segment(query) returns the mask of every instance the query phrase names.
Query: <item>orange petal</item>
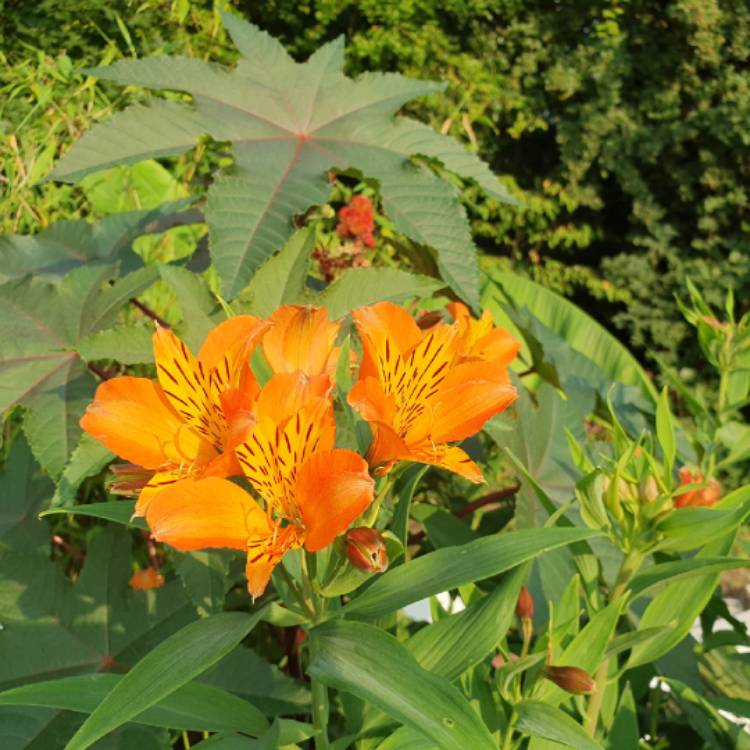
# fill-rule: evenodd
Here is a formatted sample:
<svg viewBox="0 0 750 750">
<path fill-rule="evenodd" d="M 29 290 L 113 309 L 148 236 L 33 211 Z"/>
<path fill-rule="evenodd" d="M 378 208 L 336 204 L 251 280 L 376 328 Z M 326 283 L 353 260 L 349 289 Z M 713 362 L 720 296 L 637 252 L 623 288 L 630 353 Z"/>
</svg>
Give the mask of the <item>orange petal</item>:
<svg viewBox="0 0 750 750">
<path fill-rule="evenodd" d="M 208 548 L 229 548 L 245 550 L 249 538 L 254 535 L 270 533 L 270 524 L 265 513 L 249 494 L 228 480 L 211 477 L 198 480 L 187 479 L 173 484 L 157 494 L 147 506 L 146 519 L 155 539 L 181 550 L 192 550 Z"/>
<path fill-rule="evenodd" d="M 291 525 L 282 529 L 277 527 L 273 528 L 267 532 L 259 533 L 248 540 L 247 548 L 246 573 L 248 590 L 252 597 L 256 598 L 262 595 L 274 569 L 287 551 L 301 547 L 302 541 L 302 534 L 296 526 Z"/>
<path fill-rule="evenodd" d="M 186 425 L 164 396 L 160 386 L 149 379 L 124 376 L 104 381 L 97 389 L 94 400 L 89 406 L 81 421 L 81 427 L 115 453 L 125 459 L 148 469 L 156 470 L 166 464 L 176 464 L 209 461 L 216 453 L 208 442 Z"/>
<path fill-rule="evenodd" d="M 451 371 L 451 367 L 455 358 L 456 348 L 459 344 L 457 327 L 443 324 L 433 327 L 424 338 L 408 355 L 403 373 L 395 382 L 397 412 L 395 422 L 396 431 L 403 436 L 408 446 L 421 441 L 429 435 L 432 422 L 433 401 L 443 382 Z"/>
<path fill-rule="evenodd" d="M 311 401 L 329 397 L 331 389 L 331 384 L 327 375 L 308 377 L 298 370 L 292 373 L 283 373 L 275 375 L 265 384 L 258 398 L 255 409 L 257 418 L 269 417 L 274 423 L 281 425 L 299 411 L 303 406 Z"/>
<path fill-rule="evenodd" d="M 270 323 L 254 316 L 246 315 L 237 315 L 223 322 L 210 331 L 199 352 L 198 361 L 202 363 L 207 372 L 219 366 L 227 352 L 238 348 L 246 349 L 248 354 L 261 337 L 270 327 Z"/>
<path fill-rule="evenodd" d="M 290 489 L 299 468 L 313 452 L 332 450 L 335 438 L 335 424 L 331 403 L 326 399 L 319 398 L 309 402 L 283 425 L 278 427 L 269 417 L 260 417 L 249 439 L 235 450 L 244 472 L 254 487 L 274 510 L 289 518 L 295 518 L 298 513 L 295 501 Z"/>
<path fill-rule="evenodd" d="M 484 481 L 481 471 L 475 462 L 461 449 L 455 446 L 437 445 L 430 445 L 425 450 L 412 453 L 412 459 L 419 462 L 434 465 L 451 471 L 475 483 L 480 483 Z"/>
<path fill-rule="evenodd" d="M 166 397 L 185 422 L 209 440 L 217 450 L 222 449 L 227 429 L 223 414 L 215 408 L 216 397 L 212 395 L 205 366 L 198 362 L 184 343 L 171 330 L 158 326 L 153 338 L 153 346 L 158 378 Z"/>
<path fill-rule="evenodd" d="M 475 342 L 470 354 L 493 364 L 506 367 L 517 357 L 522 345 L 506 330 L 502 328 L 494 328 Z"/>
<path fill-rule="evenodd" d="M 310 377 L 335 370 L 334 344 L 339 328 L 339 323 L 328 321 L 327 308 L 318 308 L 307 306 L 286 305 L 277 309 L 270 318 L 273 328 L 263 337 L 263 351 L 270 366 L 275 373 L 293 372 L 298 369 Z"/>
<path fill-rule="evenodd" d="M 368 472 L 367 464 L 358 454 L 348 450 L 338 449 L 333 451 L 317 453 L 308 459 L 299 471 L 296 484 L 296 499 L 301 513 L 306 534 L 305 548 L 313 552 L 318 551 L 329 545 L 337 535 L 341 533 L 366 509 L 373 499 L 374 482 Z"/>
<path fill-rule="evenodd" d="M 186 473 L 178 467 L 176 468 L 155 473 L 141 491 L 135 506 L 133 516 L 136 517 L 145 517 L 149 505 L 155 496 L 163 490 L 179 481 L 187 478 Z"/>
<path fill-rule="evenodd" d="M 386 396 L 379 381 L 373 377 L 367 377 L 357 381 L 349 392 L 347 399 L 349 404 L 367 421 L 377 421 L 392 425 L 395 417 L 395 403 L 392 396 Z"/>
<path fill-rule="evenodd" d="M 370 426 L 372 431 L 372 441 L 366 458 L 371 466 L 382 468 L 381 473 L 385 473 L 389 470 L 393 463 L 399 460 L 406 460 L 411 458 L 411 451 L 401 437 L 387 424 L 372 422 Z"/>
<path fill-rule="evenodd" d="M 461 440 L 479 432 L 489 418 L 507 408 L 517 397 L 516 389 L 507 382 L 505 371 L 501 368 L 496 368 L 483 361 L 469 361 L 454 367 L 441 385 L 436 398 L 431 436 L 436 442 L 448 442 Z"/>
<path fill-rule="evenodd" d="M 372 376 L 377 377 L 381 368 L 389 369 L 395 355 L 403 357 L 421 341 L 423 334 L 416 323 L 403 308 L 388 302 L 382 302 L 375 305 L 360 308 L 352 313 L 363 345 L 363 358 L 360 370 L 360 378 Z"/>
</svg>

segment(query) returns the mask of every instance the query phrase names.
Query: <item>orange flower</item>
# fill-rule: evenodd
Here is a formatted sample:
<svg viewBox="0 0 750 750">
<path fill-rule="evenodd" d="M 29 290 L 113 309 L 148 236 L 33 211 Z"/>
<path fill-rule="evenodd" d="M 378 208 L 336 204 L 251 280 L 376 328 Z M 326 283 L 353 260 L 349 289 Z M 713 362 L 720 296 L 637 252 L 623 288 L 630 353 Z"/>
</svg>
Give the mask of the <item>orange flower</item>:
<svg viewBox="0 0 750 750">
<path fill-rule="evenodd" d="M 678 495 L 674 499 L 674 504 L 676 508 L 688 507 L 711 506 L 719 501 L 721 494 L 721 487 L 718 481 L 712 478 L 708 482 L 706 487 L 690 490 Z M 689 468 L 682 466 L 679 471 L 680 485 L 701 484 L 705 481 L 701 472 L 691 472 Z"/>
<path fill-rule="evenodd" d="M 164 490 L 147 506 L 146 517 L 155 538 L 181 550 L 221 547 L 240 549 L 247 551 L 246 571 L 249 591 L 254 598 L 263 593 L 273 570 L 287 551 L 303 546 L 310 552 L 319 551 L 330 544 L 372 501 L 374 484 L 364 460 L 352 451 L 334 448 L 335 430 L 328 377 L 324 375 L 308 378 L 299 372 L 275 375 L 262 390 L 256 405 L 256 422 L 248 438 L 236 451 L 242 469 L 263 505 L 234 483 L 215 477 L 185 481 Z"/>
<path fill-rule="evenodd" d="M 130 587 L 134 590 L 148 590 L 158 588 L 164 585 L 164 578 L 155 567 L 151 566 L 145 569 L 136 571 L 129 580 Z"/>
<path fill-rule="evenodd" d="M 170 330 L 159 327 L 152 338 L 159 382 L 144 378 L 125 376 L 107 380 L 99 385 L 94 400 L 81 420 L 82 428 L 101 442 L 114 453 L 153 474 L 140 493 L 135 513 L 143 516 L 147 506 L 157 492 L 181 479 L 212 475 L 226 476 L 241 473 L 232 449 L 244 440 L 254 420 L 253 407 L 259 388 L 248 363 L 249 353 L 270 324 L 252 316 L 237 316 L 219 325 L 209 334 L 196 358 Z"/>
<path fill-rule="evenodd" d="M 274 326 L 263 339 L 263 351 L 267 361 L 274 373 L 288 373 L 298 370 L 311 377 L 326 372 L 332 379 L 335 373 L 339 350 L 334 344 L 340 324 L 328 320 L 327 309 L 308 306 L 287 305 L 276 309 L 269 319 Z"/>
<path fill-rule="evenodd" d="M 480 470 L 464 451 L 448 442 L 462 440 L 478 432 L 490 417 L 506 408 L 517 396 L 505 368 L 493 362 L 463 357 L 464 346 L 459 325 L 441 323 L 423 332 L 403 309 L 390 303 L 384 302 L 357 310 L 353 314 L 363 345 L 363 358 L 358 381 L 349 393 L 349 402 L 371 424 L 373 439 L 367 459 L 384 474 L 397 460 L 409 460 L 442 466 L 474 482 L 483 481 Z"/>
<path fill-rule="evenodd" d="M 459 327 L 460 349 L 461 355 L 467 359 L 476 358 L 505 367 L 509 366 L 520 350 L 521 344 L 511 336 L 509 332 L 503 328 L 495 327 L 490 312 L 486 309 L 479 320 L 473 318 L 465 304 L 458 302 L 448 303 L 447 307 Z"/>
</svg>

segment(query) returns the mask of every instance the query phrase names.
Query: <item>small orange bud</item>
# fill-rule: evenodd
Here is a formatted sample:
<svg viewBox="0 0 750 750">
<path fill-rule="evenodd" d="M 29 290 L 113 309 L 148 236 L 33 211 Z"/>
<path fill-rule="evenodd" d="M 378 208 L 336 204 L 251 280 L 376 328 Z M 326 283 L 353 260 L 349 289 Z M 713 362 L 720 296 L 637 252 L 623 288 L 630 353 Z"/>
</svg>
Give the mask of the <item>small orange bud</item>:
<svg viewBox="0 0 750 750">
<path fill-rule="evenodd" d="M 346 531 L 346 549 L 348 558 L 352 565 L 358 569 L 368 573 L 383 573 L 387 568 L 389 563 L 387 551 L 382 534 L 376 530 L 368 527 L 356 527 Z"/>
<path fill-rule="evenodd" d="M 129 581 L 130 587 L 135 590 L 146 590 L 158 588 L 164 585 L 165 580 L 155 567 L 149 567 L 145 569 L 136 571 L 131 577 Z"/>
<path fill-rule="evenodd" d="M 532 620 L 534 612 L 534 602 L 531 594 L 527 587 L 523 586 L 520 591 L 516 607 L 516 614 L 522 621 L 523 619 Z"/>
<path fill-rule="evenodd" d="M 553 682 L 559 687 L 572 694 L 588 694 L 594 691 L 595 684 L 593 678 L 586 672 L 578 667 L 568 666 L 555 666 L 547 665 L 544 670 L 544 676 Z"/>
</svg>

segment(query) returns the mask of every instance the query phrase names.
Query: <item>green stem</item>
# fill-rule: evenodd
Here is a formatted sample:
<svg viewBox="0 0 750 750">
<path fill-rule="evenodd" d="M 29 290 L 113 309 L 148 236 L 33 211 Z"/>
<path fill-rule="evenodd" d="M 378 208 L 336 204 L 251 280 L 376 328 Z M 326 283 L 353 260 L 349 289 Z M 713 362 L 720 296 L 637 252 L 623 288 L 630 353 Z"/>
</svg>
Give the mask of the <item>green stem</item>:
<svg viewBox="0 0 750 750">
<path fill-rule="evenodd" d="M 327 687 L 311 676 L 312 718 L 315 731 L 315 744 L 316 750 L 330 750 L 330 743 L 327 732 L 330 712 L 329 700 Z M 319 622 L 324 609 L 324 601 L 318 597 L 317 592 L 319 588 L 317 577 L 317 559 L 314 553 L 304 552 L 302 560 L 303 584 L 310 597 L 313 610 L 313 626 Z M 309 653 L 311 661 L 316 657 L 318 647 L 316 639 L 312 637 L 309 641 Z"/>
<path fill-rule="evenodd" d="M 293 594 L 302 608 L 313 621 L 316 619 L 316 614 L 309 601 L 305 598 L 293 579 L 282 563 L 277 568 L 290 590 Z"/>
<path fill-rule="evenodd" d="M 515 709 L 513 709 L 507 725 L 501 750 L 512 750 L 513 746 L 513 736 L 517 715 Z"/>
<path fill-rule="evenodd" d="M 609 671 L 609 659 L 605 658 L 600 665 L 594 677 L 594 688 L 589 700 L 584 726 L 587 732 L 593 737 L 595 736 Z M 609 604 L 617 602 L 625 592 L 631 579 L 640 567 L 643 561 L 643 553 L 633 550 L 626 555 L 623 561 L 614 586 L 609 597 Z"/>
</svg>

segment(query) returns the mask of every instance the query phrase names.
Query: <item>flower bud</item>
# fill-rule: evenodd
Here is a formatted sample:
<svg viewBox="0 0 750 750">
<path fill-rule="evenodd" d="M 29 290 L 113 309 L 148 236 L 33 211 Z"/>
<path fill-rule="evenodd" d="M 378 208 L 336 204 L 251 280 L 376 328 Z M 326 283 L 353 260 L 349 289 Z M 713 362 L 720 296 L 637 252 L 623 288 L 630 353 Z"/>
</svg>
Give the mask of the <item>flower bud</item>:
<svg viewBox="0 0 750 750">
<path fill-rule="evenodd" d="M 706 507 L 711 506 L 718 502 L 721 496 L 721 487 L 718 481 L 712 478 L 707 482 L 705 487 L 684 492 L 678 495 L 674 499 L 674 504 L 676 508 L 689 507 Z M 697 484 L 701 484 L 705 482 L 702 472 L 693 472 L 684 466 L 679 469 L 680 485 Z"/>
<path fill-rule="evenodd" d="M 134 590 L 148 590 L 158 588 L 164 584 L 165 580 L 155 567 L 152 566 L 145 569 L 136 571 L 129 580 L 130 587 Z"/>
<path fill-rule="evenodd" d="M 640 498 L 642 503 L 650 503 L 657 499 L 659 495 L 659 489 L 655 479 L 653 476 L 650 475 L 640 481 L 639 490 Z"/>
<path fill-rule="evenodd" d="M 374 529 L 367 527 L 355 527 L 347 531 L 345 536 L 347 556 L 351 564 L 358 569 L 368 573 L 382 573 L 387 569 L 389 561 L 385 542 L 381 533 Z"/>
<path fill-rule="evenodd" d="M 523 586 L 520 591 L 516 607 L 516 614 L 520 620 L 532 620 L 534 612 L 534 602 L 531 594 L 527 587 Z"/>
<path fill-rule="evenodd" d="M 547 665 L 544 670 L 544 676 L 553 682 L 562 689 L 572 694 L 588 694 L 594 691 L 595 684 L 593 678 L 586 672 L 578 667 L 566 666 L 557 666 Z"/>
<path fill-rule="evenodd" d="M 116 464 L 111 467 L 111 471 L 114 476 L 110 483 L 108 488 L 111 493 L 127 496 L 138 496 L 142 490 L 153 477 L 154 471 L 132 464 Z"/>
</svg>

